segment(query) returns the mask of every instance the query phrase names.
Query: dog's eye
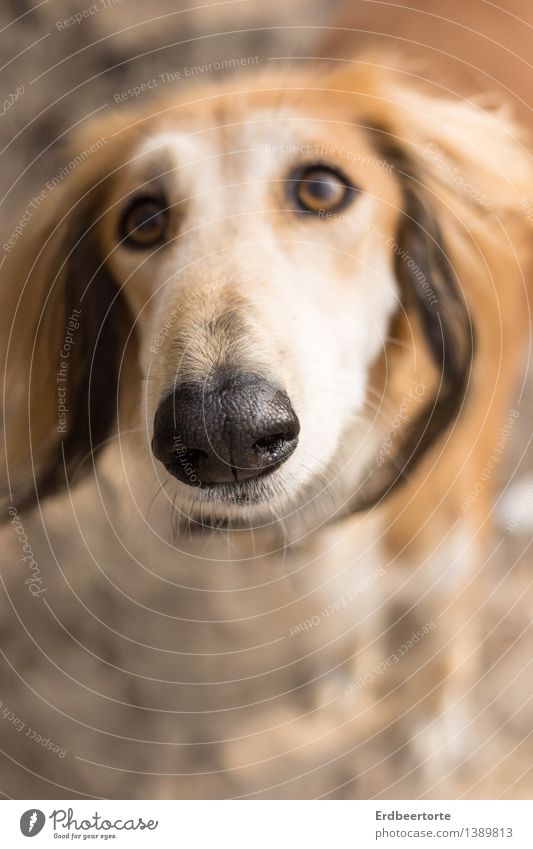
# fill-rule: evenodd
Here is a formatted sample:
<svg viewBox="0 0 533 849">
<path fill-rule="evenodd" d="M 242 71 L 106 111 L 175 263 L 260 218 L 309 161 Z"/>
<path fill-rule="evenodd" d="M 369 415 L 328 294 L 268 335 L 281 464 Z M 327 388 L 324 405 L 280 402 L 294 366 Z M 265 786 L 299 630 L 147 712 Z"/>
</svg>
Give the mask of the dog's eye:
<svg viewBox="0 0 533 849">
<path fill-rule="evenodd" d="M 315 213 L 337 211 L 348 203 L 355 192 L 354 188 L 340 172 L 325 166 L 309 166 L 302 171 L 294 178 L 294 191 L 299 207 L 305 211 Z"/>
<path fill-rule="evenodd" d="M 120 228 L 120 234 L 125 244 L 140 248 L 145 248 L 153 246 L 163 241 L 166 234 L 168 223 L 168 213 L 164 203 L 155 198 L 144 197 L 135 199 L 127 208 L 122 218 Z"/>
</svg>

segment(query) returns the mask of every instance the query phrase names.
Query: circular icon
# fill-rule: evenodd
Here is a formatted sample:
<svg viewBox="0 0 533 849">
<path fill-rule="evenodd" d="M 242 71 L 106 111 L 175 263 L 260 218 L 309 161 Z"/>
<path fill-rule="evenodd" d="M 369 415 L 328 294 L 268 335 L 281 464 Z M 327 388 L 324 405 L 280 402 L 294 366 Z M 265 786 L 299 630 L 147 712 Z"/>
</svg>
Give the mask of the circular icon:
<svg viewBox="0 0 533 849">
<path fill-rule="evenodd" d="M 36 835 L 41 831 L 45 824 L 46 818 L 44 813 L 37 809 L 29 809 L 23 813 L 20 819 L 20 829 L 23 835 L 28 837 L 32 837 Z"/>
</svg>

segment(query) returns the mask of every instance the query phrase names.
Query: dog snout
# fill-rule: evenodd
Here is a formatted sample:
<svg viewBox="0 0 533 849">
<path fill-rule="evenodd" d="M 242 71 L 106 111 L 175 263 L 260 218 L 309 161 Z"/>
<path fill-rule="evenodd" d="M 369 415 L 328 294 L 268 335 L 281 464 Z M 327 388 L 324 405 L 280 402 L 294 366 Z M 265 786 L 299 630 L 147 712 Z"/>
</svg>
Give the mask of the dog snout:
<svg viewBox="0 0 533 849">
<path fill-rule="evenodd" d="M 152 449 L 154 454 L 177 479 L 192 486 L 209 486 L 246 480 L 274 470 L 292 454 L 297 444 L 300 425 L 287 394 L 277 385 L 253 373 L 240 373 L 210 384 L 183 383 L 161 401 L 155 415 Z"/>
</svg>

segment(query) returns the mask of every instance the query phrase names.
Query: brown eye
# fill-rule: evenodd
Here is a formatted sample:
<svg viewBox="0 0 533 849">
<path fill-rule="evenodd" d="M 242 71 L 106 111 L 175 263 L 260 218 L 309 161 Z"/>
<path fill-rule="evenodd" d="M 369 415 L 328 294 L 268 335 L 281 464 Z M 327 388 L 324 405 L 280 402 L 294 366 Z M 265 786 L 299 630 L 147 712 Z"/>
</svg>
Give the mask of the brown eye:
<svg viewBox="0 0 533 849">
<path fill-rule="evenodd" d="M 340 172 L 325 166 L 308 166 L 297 175 L 294 180 L 294 190 L 299 207 L 305 211 L 314 213 L 338 211 L 350 202 L 356 190 Z"/>
<path fill-rule="evenodd" d="M 164 202 L 155 198 L 144 197 L 135 199 L 127 208 L 122 218 L 120 227 L 121 233 L 121 238 L 127 245 L 139 248 L 147 248 L 162 242 L 166 235 L 168 224 L 168 211 Z"/>
</svg>

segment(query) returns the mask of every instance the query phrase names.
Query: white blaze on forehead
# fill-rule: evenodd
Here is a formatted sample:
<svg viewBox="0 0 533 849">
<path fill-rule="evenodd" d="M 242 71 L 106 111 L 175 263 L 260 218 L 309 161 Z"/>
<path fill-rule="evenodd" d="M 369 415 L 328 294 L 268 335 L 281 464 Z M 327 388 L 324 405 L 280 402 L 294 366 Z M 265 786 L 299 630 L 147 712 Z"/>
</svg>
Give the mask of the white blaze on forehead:
<svg viewBox="0 0 533 849">
<path fill-rule="evenodd" d="M 200 179 L 205 169 L 220 161 L 224 161 L 224 171 L 241 169 L 250 180 L 259 180 L 267 174 L 279 169 L 279 162 L 290 161 L 315 148 L 300 142 L 298 129 L 306 129 L 305 119 L 295 114 L 289 117 L 274 110 L 262 110 L 250 113 L 244 121 L 192 130 L 188 132 L 181 130 L 160 132 L 144 140 L 139 150 L 139 156 L 160 151 L 170 152 L 178 167 L 194 165 L 201 166 Z"/>
<path fill-rule="evenodd" d="M 151 154 L 155 152 L 164 152 L 173 154 L 177 165 L 184 163 L 189 163 L 200 159 L 206 155 L 206 148 L 202 139 L 199 135 L 176 131 L 160 132 L 144 140 L 139 149 L 138 154 L 141 158 L 144 154 Z"/>
</svg>

